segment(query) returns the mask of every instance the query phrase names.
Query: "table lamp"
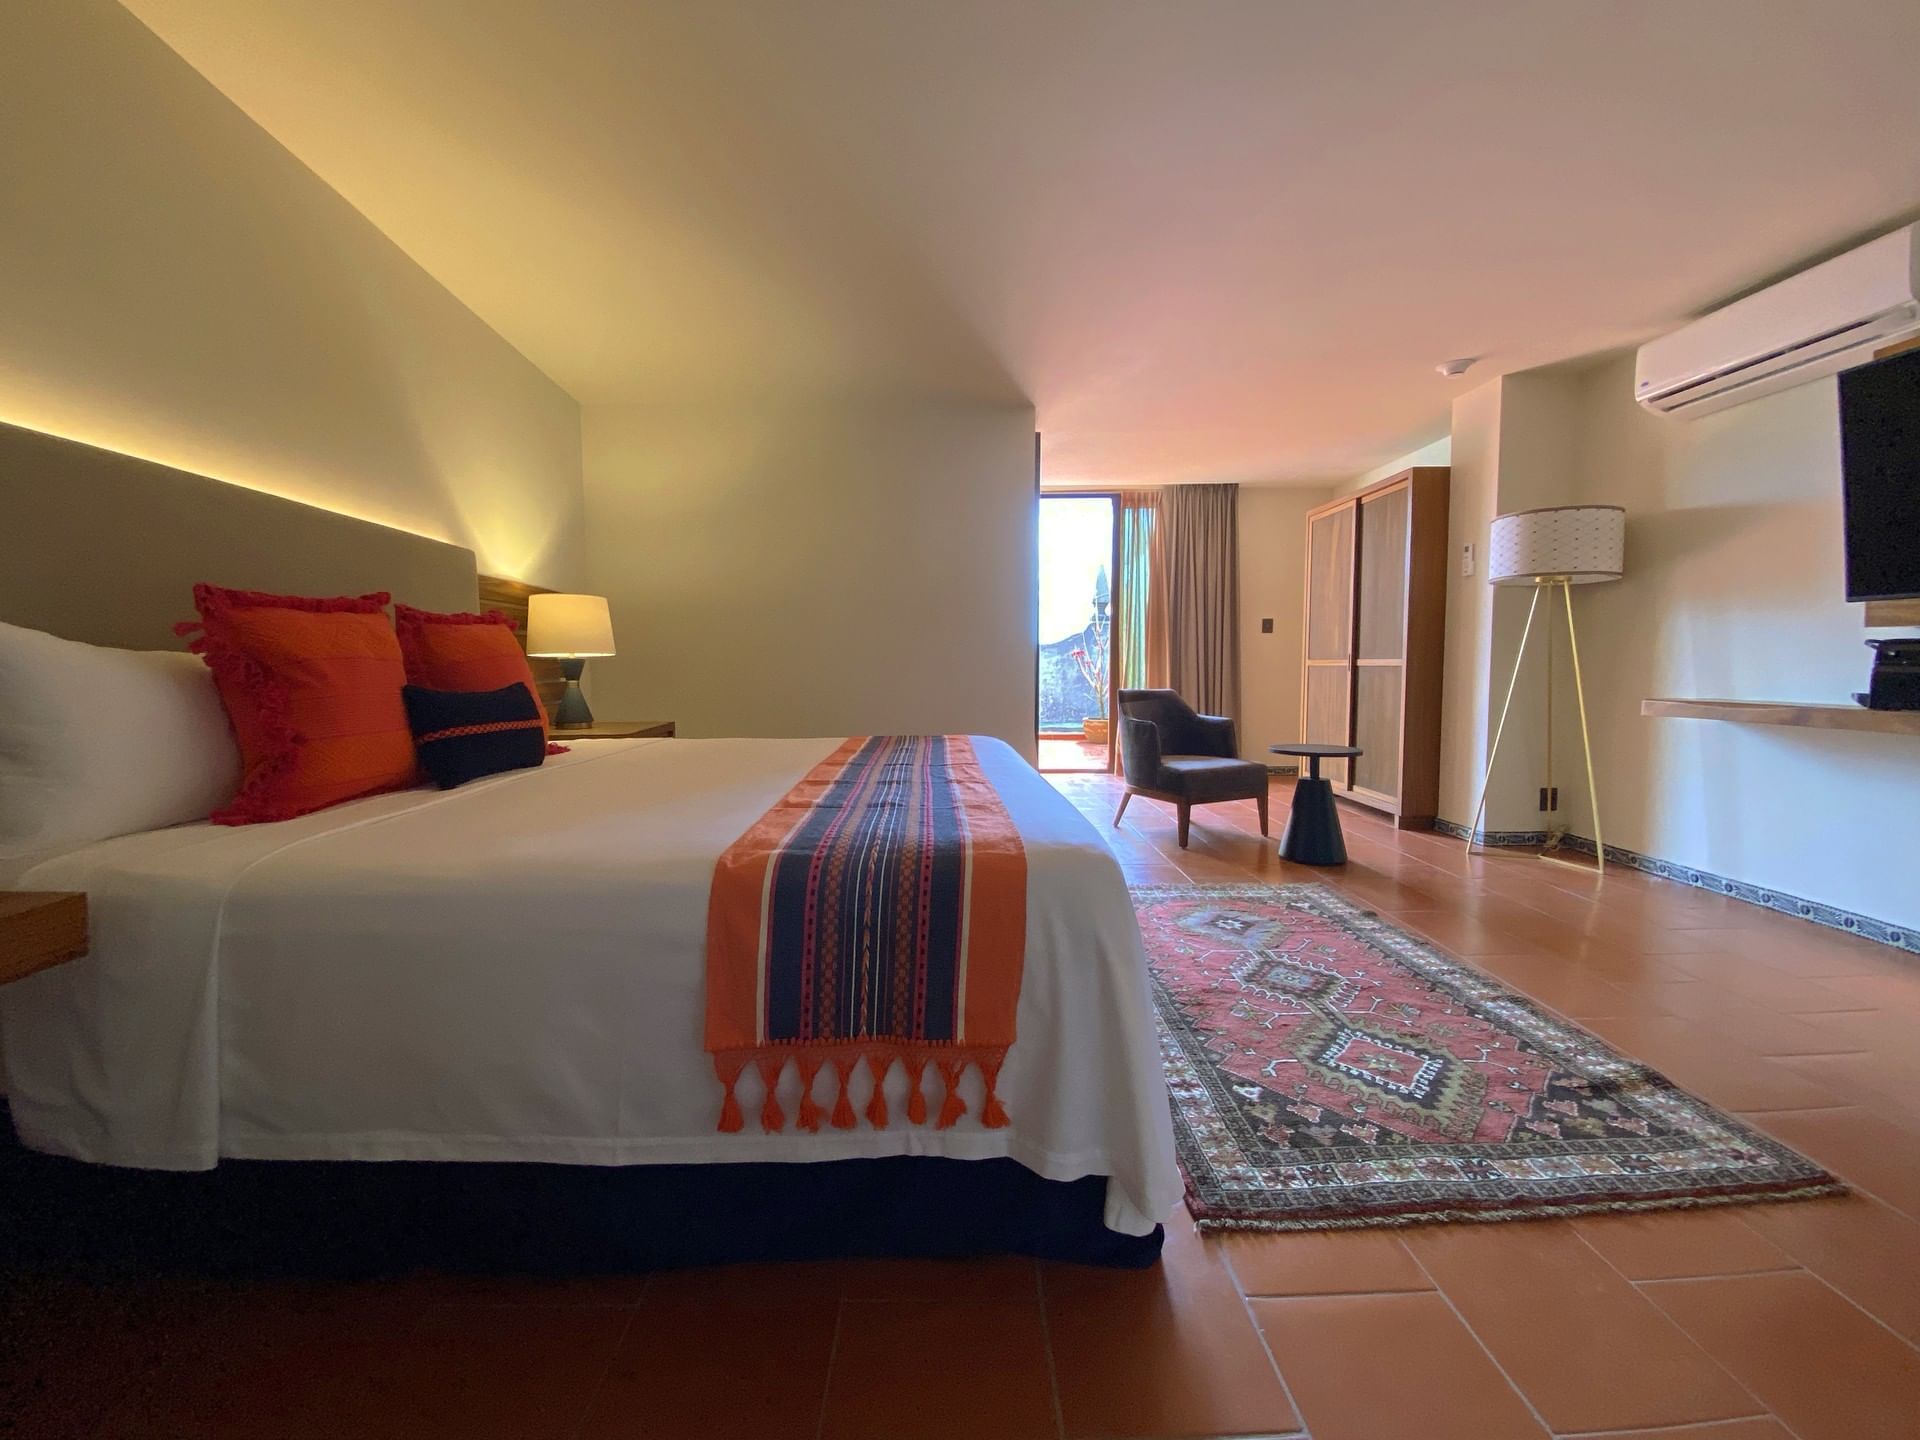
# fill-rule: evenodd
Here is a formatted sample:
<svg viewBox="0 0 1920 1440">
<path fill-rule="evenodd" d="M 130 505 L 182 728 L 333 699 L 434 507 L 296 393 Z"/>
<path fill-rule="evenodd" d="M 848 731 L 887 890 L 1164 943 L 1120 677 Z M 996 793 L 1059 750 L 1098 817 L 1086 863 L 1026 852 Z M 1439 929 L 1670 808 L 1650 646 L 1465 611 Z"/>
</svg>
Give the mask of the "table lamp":
<svg viewBox="0 0 1920 1440">
<path fill-rule="evenodd" d="M 527 653 L 531 656 L 557 659 L 567 684 L 554 718 L 555 729 L 577 729 L 593 725 L 593 716 L 579 684 L 587 658 L 615 655 L 608 602 L 600 595 L 537 592 L 528 598 Z"/>
<path fill-rule="evenodd" d="M 1625 513 L 1620 506 L 1578 505 L 1531 509 L 1498 516 L 1492 523 L 1488 552 L 1488 578 L 1491 585 L 1533 586 L 1533 597 L 1488 759 L 1468 841 L 1470 855 L 1484 815 L 1488 788 L 1520 672 L 1543 594 L 1558 590 L 1566 612 L 1598 866 L 1604 872 L 1605 855 L 1571 595 L 1573 586 L 1617 580 L 1623 576 Z M 1553 691 L 1552 604 L 1543 631 L 1548 649 L 1547 702 L 1547 788 L 1552 789 L 1552 695 Z"/>
</svg>

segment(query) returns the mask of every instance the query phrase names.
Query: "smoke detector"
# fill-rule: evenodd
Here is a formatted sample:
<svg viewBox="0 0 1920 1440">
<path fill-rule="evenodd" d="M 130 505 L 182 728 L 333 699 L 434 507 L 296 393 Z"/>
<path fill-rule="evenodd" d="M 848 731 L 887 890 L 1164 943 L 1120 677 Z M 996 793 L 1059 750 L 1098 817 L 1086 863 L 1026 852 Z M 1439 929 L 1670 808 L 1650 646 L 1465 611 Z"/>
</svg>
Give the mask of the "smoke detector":
<svg viewBox="0 0 1920 1440">
<path fill-rule="evenodd" d="M 1437 372 L 1444 377 L 1452 378 L 1464 374 L 1481 357 L 1471 356 L 1449 359 L 1436 366 Z"/>
</svg>

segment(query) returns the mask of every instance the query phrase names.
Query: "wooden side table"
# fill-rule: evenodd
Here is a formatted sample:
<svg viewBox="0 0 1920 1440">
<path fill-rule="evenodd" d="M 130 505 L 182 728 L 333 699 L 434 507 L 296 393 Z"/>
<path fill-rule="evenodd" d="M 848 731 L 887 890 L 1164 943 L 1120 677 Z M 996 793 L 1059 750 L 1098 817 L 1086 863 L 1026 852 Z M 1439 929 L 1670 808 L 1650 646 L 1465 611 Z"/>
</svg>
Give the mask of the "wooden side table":
<svg viewBox="0 0 1920 1440">
<path fill-rule="evenodd" d="M 89 944 L 86 894 L 74 892 L 0 892 L 0 985 L 85 955 Z"/>
<path fill-rule="evenodd" d="M 585 727 L 553 727 L 550 733 L 553 740 L 563 743 L 581 739 L 650 738 L 674 738 L 676 731 L 676 722 L 670 721 L 600 721 Z"/>
</svg>

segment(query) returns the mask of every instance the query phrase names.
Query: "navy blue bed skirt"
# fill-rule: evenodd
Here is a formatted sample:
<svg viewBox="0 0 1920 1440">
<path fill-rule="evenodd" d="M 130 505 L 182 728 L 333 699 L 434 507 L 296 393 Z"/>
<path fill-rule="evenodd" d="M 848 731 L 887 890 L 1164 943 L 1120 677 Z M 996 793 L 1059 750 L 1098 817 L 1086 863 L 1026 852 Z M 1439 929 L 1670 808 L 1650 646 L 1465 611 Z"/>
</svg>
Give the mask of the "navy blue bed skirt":
<svg viewBox="0 0 1920 1440">
<path fill-rule="evenodd" d="M 1102 1222 L 1106 1182 L 1101 1176 L 1066 1182 L 1044 1180 L 1015 1161 L 904 1157 L 795 1164 L 668 1165 L 612 1167 L 495 1163 L 226 1161 L 208 1173 L 169 1173 L 94 1166 L 26 1151 L 6 1125 L 0 1136 L 0 1267 L 125 1273 L 155 1270 L 367 1276 L 417 1270 L 554 1274 L 626 1272 L 734 1262 L 845 1257 L 958 1257 L 1005 1254 L 1127 1268 L 1150 1266 L 1159 1256 L 1164 1231 L 1141 1237 L 1113 1233 Z"/>
</svg>

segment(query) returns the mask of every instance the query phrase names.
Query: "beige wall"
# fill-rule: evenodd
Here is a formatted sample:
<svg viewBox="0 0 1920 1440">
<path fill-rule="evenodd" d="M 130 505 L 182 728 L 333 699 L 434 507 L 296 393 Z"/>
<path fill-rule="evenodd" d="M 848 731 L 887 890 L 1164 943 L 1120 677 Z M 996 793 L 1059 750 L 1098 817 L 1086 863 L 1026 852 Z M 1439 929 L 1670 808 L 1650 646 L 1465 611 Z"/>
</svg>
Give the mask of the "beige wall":
<svg viewBox="0 0 1920 1440">
<path fill-rule="evenodd" d="M 1568 807 L 1581 775 L 1565 612 L 1557 594 L 1542 593 L 1536 613 L 1532 587 L 1493 587 L 1487 580 L 1487 541 L 1495 515 L 1569 501 L 1579 481 L 1580 369 L 1556 367 L 1498 377 L 1456 399 L 1453 413 L 1446 673 L 1443 719 L 1440 815 L 1464 826 L 1472 822 L 1483 778 L 1487 784 L 1483 829 L 1502 832 L 1535 831 L 1577 820 Z M 1550 781 L 1559 792 L 1560 808 L 1552 813 L 1540 809 L 1540 790 Z M 1473 546 L 1473 574 L 1461 574 L 1462 548 Z M 1516 679 L 1514 663 L 1527 637 L 1530 612 L 1535 618 Z M 1547 693 L 1550 652 L 1555 691 L 1550 708 Z M 1551 755 L 1546 741 L 1550 714 L 1554 731 Z M 1498 754 L 1489 776 L 1486 768 L 1497 740 Z"/>
<path fill-rule="evenodd" d="M 561 587 L 581 584 L 585 551 L 578 406 L 129 14 L 110 0 L 34 0 L 0 6 L 0 420 L 89 442 L 471 547 L 483 568 Z M 0 489 L 32 478 L 5 476 Z"/>
<path fill-rule="evenodd" d="M 860 401 L 745 401 L 696 407 L 589 407 L 584 422 L 593 586 L 610 596 L 619 656 L 592 663 L 592 701 L 601 715 L 674 718 L 687 736 L 966 732 L 996 735 L 1033 757 L 1036 569 L 1033 415 L 1031 407 L 877 399 Z"/>
<path fill-rule="evenodd" d="M 1462 824 L 1471 823 L 1492 729 L 1489 705 L 1493 650 L 1492 643 L 1493 598 L 1484 579 L 1485 541 L 1497 498 L 1502 382 L 1497 379 L 1455 398 L 1452 408 L 1449 496 L 1450 565 L 1448 575 L 1444 650 L 1439 815 Z M 1463 542 L 1475 544 L 1475 574 L 1462 577 L 1457 561 Z"/>
<path fill-rule="evenodd" d="M 1625 580 L 1574 591 L 1604 834 L 1607 843 L 1899 924 L 1920 924 L 1912 856 L 1920 853 L 1920 754 L 1907 738 L 1646 718 L 1639 702 L 1651 696 L 1847 702 L 1868 674 L 1861 609 L 1843 600 L 1837 386 L 1824 380 L 1690 422 L 1648 414 L 1633 401 L 1631 355 L 1588 365 L 1509 375 L 1461 396 L 1454 406 L 1451 541 L 1476 543 L 1476 577 L 1450 576 L 1441 815 L 1466 824 L 1525 614 L 1526 592 L 1490 591 L 1484 575 L 1486 530 L 1494 514 L 1540 504 L 1613 503 L 1629 512 Z M 1545 657 L 1536 636 L 1489 798 L 1487 829 L 1540 829 L 1536 787 L 1544 783 Z M 1557 613 L 1554 747 L 1561 822 L 1592 838 L 1563 615 Z"/>
<path fill-rule="evenodd" d="M 1337 482 L 1331 489 L 1334 495 L 1352 494 L 1413 467 L 1447 466 L 1451 464 L 1452 438 L 1450 433 L 1363 473 Z"/>
<path fill-rule="evenodd" d="M 1568 803 L 1580 783 L 1577 714 L 1573 698 L 1564 597 L 1543 591 L 1510 708 L 1500 756 L 1487 789 L 1486 829 L 1501 831 L 1533 831 L 1571 822 Z M 1494 515 L 1567 502 L 1578 481 L 1579 388 L 1576 369 L 1557 367 L 1511 374 L 1502 379 Z M 1493 665 L 1486 694 L 1491 723 L 1497 729 L 1534 598 L 1534 587 L 1489 587 L 1486 578 L 1486 543 L 1490 514 L 1476 545 L 1475 576 L 1460 578 L 1456 544 L 1454 580 L 1490 591 Z M 1540 809 L 1540 791 L 1550 780 L 1559 793 L 1560 810 L 1549 813 Z M 1550 654 L 1556 694 L 1550 707 L 1547 696 Z M 1553 749 L 1547 753 L 1548 715 L 1553 719 Z M 1577 606 L 1585 603 L 1585 590 L 1575 597 Z"/>
<path fill-rule="evenodd" d="M 1241 485 L 1238 501 L 1242 699 L 1238 730 L 1242 756 L 1266 763 L 1286 763 L 1268 753 L 1267 745 L 1300 739 L 1306 512 L 1332 496 L 1329 488 Z M 1272 618 L 1273 633 L 1261 632 L 1262 618 Z"/>
<path fill-rule="evenodd" d="M 1640 699 L 1665 696 L 1848 702 L 1869 672 L 1861 608 L 1844 601 L 1836 382 L 1819 381 L 1691 422 L 1649 415 L 1632 401 L 1632 357 L 1623 357 L 1586 376 L 1580 390 L 1581 500 L 1624 504 L 1628 510 L 1627 577 L 1578 595 L 1605 834 L 1608 842 L 1900 924 L 1920 924 L 1914 857 L 1920 854 L 1920 746 L 1904 736 L 1841 733 L 1642 717 Z"/>
</svg>

